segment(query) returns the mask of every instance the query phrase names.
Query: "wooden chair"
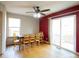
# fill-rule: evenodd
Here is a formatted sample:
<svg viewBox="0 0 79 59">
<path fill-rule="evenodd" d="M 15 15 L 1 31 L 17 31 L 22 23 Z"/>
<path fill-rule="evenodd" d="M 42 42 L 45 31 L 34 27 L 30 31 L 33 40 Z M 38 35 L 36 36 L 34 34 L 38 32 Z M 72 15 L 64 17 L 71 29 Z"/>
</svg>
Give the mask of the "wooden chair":
<svg viewBox="0 0 79 59">
<path fill-rule="evenodd" d="M 31 34 L 30 37 L 30 43 L 32 47 L 35 42 L 35 34 Z"/>
<path fill-rule="evenodd" d="M 18 37 L 16 36 L 16 32 L 13 33 L 13 38 L 14 46 L 15 48 L 17 44 L 19 47 L 19 51 L 23 45 L 23 38 L 25 37 Z"/>
<path fill-rule="evenodd" d="M 39 44 L 40 46 L 40 39 L 41 41 L 40 34 L 41 33 L 37 33 L 36 36 L 35 40 L 38 46 Z"/>
<path fill-rule="evenodd" d="M 19 40 L 17 40 L 17 37 L 15 32 L 14 31 L 13 36 L 14 47 L 16 47 L 16 46 L 19 42 Z"/>
<path fill-rule="evenodd" d="M 23 43 L 24 45 L 24 49 L 26 45 L 26 44 L 30 44 L 30 36 L 31 35 L 28 34 L 24 35 Z"/>
<path fill-rule="evenodd" d="M 40 32 L 40 42 L 43 43 L 44 41 L 44 36 L 43 32 Z"/>
</svg>

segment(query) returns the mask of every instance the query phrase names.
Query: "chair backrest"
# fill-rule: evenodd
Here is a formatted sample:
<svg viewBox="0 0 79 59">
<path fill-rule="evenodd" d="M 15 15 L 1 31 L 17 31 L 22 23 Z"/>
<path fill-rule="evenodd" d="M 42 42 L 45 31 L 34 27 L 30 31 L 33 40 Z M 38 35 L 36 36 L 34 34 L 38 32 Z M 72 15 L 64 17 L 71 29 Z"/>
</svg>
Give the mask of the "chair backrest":
<svg viewBox="0 0 79 59">
<path fill-rule="evenodd" d="M 27 42 L 28 41 L 29 43 L 30 35 L 29 34 L 25 34 L 24 37 L 23 42 Z"/>
<path fill-rule="evenodd" d="M 44 40 L 44 36 L 43 32 L 40 32 L 40 41 L 43 42 Z"/>
<path fill-rule="evenodd" d="M 25 34 L 24 37 L 29 37 L 29 34 Z"/>
<path fill-rule="evenodd" d="M 30 37 L 31 41 L 33 39 L 35 39 L 35 34 L 31 34 Z"/>
<path fill-rule="evenodd" d="M 36 40 L 40 40 L 40 33 L 37 33 L 36 36 Z"/>
<path fill-rule="evenodd" d="M 40 32 L 40 36 L 43 37 L 44 36 L 43 32 Z"/>
<path fill-rule="evenodd" d="M 13 41 L 17 40 L 15 31 L 13 34 Z"/>
<path fill-rule="evenodd" d="M 24 35 L 24 40 L 29 40 L 30 35 L 29 34 L 25 34 L 27 35 Z"/>
</svg>

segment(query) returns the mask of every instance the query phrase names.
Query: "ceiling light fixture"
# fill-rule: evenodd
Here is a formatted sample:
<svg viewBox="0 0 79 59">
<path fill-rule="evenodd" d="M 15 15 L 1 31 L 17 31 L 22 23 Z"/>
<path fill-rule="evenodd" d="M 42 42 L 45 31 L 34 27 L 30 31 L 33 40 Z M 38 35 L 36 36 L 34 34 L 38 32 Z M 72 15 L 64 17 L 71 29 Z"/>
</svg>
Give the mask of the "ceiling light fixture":
<svg viewBox="0 0 79 59">
<path fill-rule="evenodd" d="M 41 16 L 41 14 L 39 13 L 35 13 L 32 15 L 36 18 L 40 18 Z"/>
</svg>

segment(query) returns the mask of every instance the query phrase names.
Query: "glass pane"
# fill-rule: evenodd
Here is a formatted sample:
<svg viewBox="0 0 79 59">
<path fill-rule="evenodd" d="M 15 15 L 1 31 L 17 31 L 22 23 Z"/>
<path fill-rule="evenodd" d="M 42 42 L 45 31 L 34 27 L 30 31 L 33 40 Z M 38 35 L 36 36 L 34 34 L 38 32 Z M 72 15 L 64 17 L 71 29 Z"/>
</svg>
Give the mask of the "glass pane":
<svg viewBox="0 0 79 59">
<path fill-rule="evenodd" d="M 55 44 L 59 46 L 60 46 L 60 19 L 58 18 L 54 19 L 52 21 L 52 33 L 53 37 L 52 35 L 53 39 L 51 40 L 53 40 L 53 44 Z"/>
<path fill-rule="evenodd" d="M 20 34 L 20 28 L 9 28 L 9 36 L 13 36 L 13 33 L 16 32 L 16 36 L 19 36 Z"/>
<path fill-rule="evenodd" d="M 9 27 L 20 27 L 20 19 L 13 18 L 9 18 Z"/>
<path fill-rule="evenodd" d="M 63 47 L 71 51 L 75 51 L 75 46 L 74 48 L 75 44 L 75 42 L 74 44 L 75 40 L 75 34 L 74 36 L 75 32 L 74 27 L 75 29 L 74 25 L 75 27 L 75 16 L 65 16 L 67 17 L 62 17 L 61 20 L 61 43 L 62 47 Z"/>
</svg>

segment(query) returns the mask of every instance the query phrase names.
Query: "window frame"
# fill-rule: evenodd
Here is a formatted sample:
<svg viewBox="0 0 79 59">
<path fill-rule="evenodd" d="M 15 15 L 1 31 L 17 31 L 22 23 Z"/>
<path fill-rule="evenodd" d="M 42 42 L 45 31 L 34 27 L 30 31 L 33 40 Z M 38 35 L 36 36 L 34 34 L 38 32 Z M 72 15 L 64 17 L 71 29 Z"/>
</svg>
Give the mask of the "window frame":
<svg viewBox="0 0 79 59">
<path fill-rule="evenodd" d="M 9 17 L 8 20 L 8 33 L 8 37 L 13 37 L 13 35 L 9 34 L 10 31 L 9 30 L 11 28 L 18 28 L 19 30 L 14 32 L 18 32 L 20 36 L 20 31 L 21 24 L 21 20 L 22 19 L 18 18 Z M 15 19 L 20 21 L 18 22 L 20 22 L 18 27 L 17 26 L 13 27 L 15 26 L 9 26 L 9 20 L 12 19 L 16 20 Z"/>
</svg>

